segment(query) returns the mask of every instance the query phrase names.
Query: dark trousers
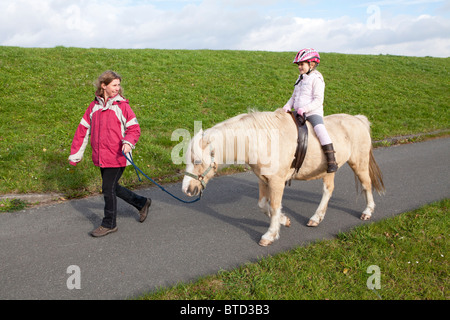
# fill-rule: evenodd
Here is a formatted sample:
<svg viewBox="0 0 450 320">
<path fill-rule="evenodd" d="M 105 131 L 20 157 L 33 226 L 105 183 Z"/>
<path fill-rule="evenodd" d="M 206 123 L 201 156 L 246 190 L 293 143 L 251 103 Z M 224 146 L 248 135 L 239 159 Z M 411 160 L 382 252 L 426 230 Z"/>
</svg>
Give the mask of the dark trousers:
<svg viewBox="0 0 450 320">
<path fill-rule="evenodd" d="M 105 205 L 104 210 L 104 217 L 101 225 L 106 228 L 116 228 L 117 206 L 117 197 L 122 199 L 140 211 L 146 203 L 147 198 L 140 196 L 124 187 L 120 186 L 118 182 L 126 167 L 121 167 L 119 168 L 101 168 L 102 182 L 102 192 L 104 196 Z"/>
</svg>

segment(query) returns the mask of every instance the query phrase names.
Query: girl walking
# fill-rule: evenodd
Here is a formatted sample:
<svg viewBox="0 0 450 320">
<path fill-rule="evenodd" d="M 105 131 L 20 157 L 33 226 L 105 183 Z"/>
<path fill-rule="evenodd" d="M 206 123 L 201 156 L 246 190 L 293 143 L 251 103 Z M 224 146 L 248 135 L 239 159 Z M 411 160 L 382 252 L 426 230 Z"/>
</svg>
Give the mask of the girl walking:
<svg viewBox="0 0 450 320">
<path fill-rule="evenodd" d="M 117 211 L 117 196 L 139 210 L 139 222 L 145 222 L 151 203 L 151 199 L 143 197 L 119 185 L 119 180 L 128 164 L 122 153 L 130 153 L 135 146 L 140 136 L 141 131 L 135 115 L 126 99 L 122 95 L 121 76 L 113 71 L 107 71 L 100 75 L 96 83 L 97 90 L 95 98 L 90 104 L 81 120 L 75 133 L 71 148 L 71 153 L 69 157 L 69 163 L 74 166 L 81 161 L 90 136 L 92 151 L 92 158 L 94 165 L 99 167 L 102 179 L 102 191 L 105 203 L 104 210 L 104 217 L 100 226 L 90 234 L 95 237 L 101 237 L 118 230 L 116 223 Z"/>
</svg>

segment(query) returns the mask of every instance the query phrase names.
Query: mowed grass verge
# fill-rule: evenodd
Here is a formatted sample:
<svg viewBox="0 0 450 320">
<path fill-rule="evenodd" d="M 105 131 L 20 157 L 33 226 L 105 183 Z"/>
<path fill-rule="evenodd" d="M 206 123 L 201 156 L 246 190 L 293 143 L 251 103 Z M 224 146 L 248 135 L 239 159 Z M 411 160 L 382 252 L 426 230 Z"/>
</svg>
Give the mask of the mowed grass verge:
<svg viewBox="0 0 450 320">
<path fill-rule="evenodd" d="M 261 111 L 278 109 L 290 98 L 299 70 L 291 63 L 295 52 L 272 52 L 185 50 L 133 50 L 87 49 L 59 47 L 46 49 L 38 48 L 0 47 L 1 122 L 0 127 L 0 194 L 54 192 L 63 194 L 65 198 L 77 198 L 101 192 L 101 184 L 98 169 L 92 165 L 90 146 L 86 151 L 83 161 L 75 168 L 69 166 L 67 160 L 73 135 L 85 110 L 94 97 L 93 83 L 100 73 L 108 69 L 115 70 L 123 76 L 124 93 L 137 116 L 142 129 L 142 135 L 134 154 L 134 160 L 148 175 L 162 182 L 179 181 L 184 166 L 172 163 L 171 151 L 181 141 L 172 141 L 171 136 L 175 129 L 187 129 L 193 134 L 195 121 L 201 121 L 204 129 L 253 108 Z M 323 52 L 320 68 L 326 82 L 325 113 L 365 114 L 372 123 L 372 133 L 374 141 L 394 136 L 448 130 L 449 116 L 450 58 L 423 58 L 392 56 L 347 55 Z M 128 169 L 121 180 L 126 187 L 135 188 L 149 186 L 149 181 L 139 182 L 133 170 Z"/>
<path fill-rule="evenodd" d="M 234 270 L 220 272 L 216 275 L 208 276 L 191 283 L 180 283 L 170 288 L 164 288 L 138 298 L 149 300 L 329 300 L 426 300 L 450 300 L 449 283 L 449 245 L 448 232 L 450 225 L 449 209 L 450 199 L 444 199 L 416 210 L 377 222 L 357 227 L 349 232 L 339 234 L 335 240 L 324 240 L 270 257 L 260 259 L 257 263 L 248 263 Z M 377 284 L 374 277 L 378 271 L 380 288 L 375 288 Z M 368 268 L 376 265 L 377 271 Z"/>
</svg>

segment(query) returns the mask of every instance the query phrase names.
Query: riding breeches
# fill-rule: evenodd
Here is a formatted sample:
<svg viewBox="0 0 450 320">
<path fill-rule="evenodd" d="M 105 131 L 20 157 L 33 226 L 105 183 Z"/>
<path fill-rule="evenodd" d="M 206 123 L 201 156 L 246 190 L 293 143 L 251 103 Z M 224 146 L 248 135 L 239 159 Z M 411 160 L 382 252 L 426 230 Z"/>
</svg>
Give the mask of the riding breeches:
<svg viewBox="0 0 450 320">
<path fill-rule="evenodd" d="M 328 133 L 324 124 L 323 117 L 322 117 L 318 115 L 314 114 L 312 115 L 307 117 L 306 120 L 307 120 L 311 123 L 318 138 L 322 146 L 327 145 L 332 143 L 331 138 L 330 138 Z"/>
</svg>

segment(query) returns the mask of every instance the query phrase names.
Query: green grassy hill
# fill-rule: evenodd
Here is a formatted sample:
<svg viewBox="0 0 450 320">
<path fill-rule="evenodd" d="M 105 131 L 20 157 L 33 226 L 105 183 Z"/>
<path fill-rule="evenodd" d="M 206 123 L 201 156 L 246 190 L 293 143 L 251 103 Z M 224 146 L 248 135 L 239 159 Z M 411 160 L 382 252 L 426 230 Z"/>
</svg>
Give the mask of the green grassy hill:
<svg viewBox="0 0 450 320">
<path fill-rule="evenodd" d="M 134 155 L 135 161 L 149 176 L 163 178 L 173 176 L 184 166 L 172 164 L 170 154 L 177 141 L 171 141 L 171 134 L 175 129 L 184 128 L 194 133 L 194 121 L 202 121 L 204 129 L 249 109 L 272 110 L 283 106 L 291 95 L 298 71 L 292 62 L 295 52 L 282 53 L 241 51 L 135 50 L 85 49 L 58 47 L 49 49 L 0 47 L 0 105 L 1 119 L 0 142 L 0 194 L 57 191 L 73 197 L 99 192 L 101 183 L 97 168 L 93 166 L 89 147 L 82 162 L 75 168 L 69 167 L 67 159 L 75 130 L 84 112 L 94 96 L 93 83 L 100 73 L 111 68 L 123 76 L 124 94 L 137 116 L 142 130 L 142 135 Z M 450 84 L 450 58 L 424 58 L 392 56 L 347 55 L 323 52 L 320 69 L 326 81 L 325 114 L 340 113 L 365 114 L 372 123 L 372 137 L 377 140 L 392 136 L 428 132 L 449 128 Z M 133 170 L 127 170 L 121 182 L 134 188 L 150 182 L 138 183 Z"/>
</svg>

